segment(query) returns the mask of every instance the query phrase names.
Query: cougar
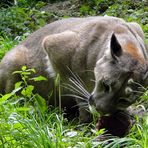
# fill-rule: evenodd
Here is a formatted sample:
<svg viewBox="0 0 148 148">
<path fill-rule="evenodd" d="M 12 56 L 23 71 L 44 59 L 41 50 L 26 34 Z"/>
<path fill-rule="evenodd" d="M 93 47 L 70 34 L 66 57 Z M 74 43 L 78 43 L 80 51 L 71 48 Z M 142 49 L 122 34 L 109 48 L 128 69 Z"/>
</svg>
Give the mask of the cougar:
<svg viewBox="0 0 148 148">
<path fill-rule="evenodd" d="M 79 115 L 81 122 L 89 122 L 91 118 L 88 107 L 89 105 L 94 106 L 96 110 L 102 114 L 109 114 L 119 110 L 124 110 L 129 106 L 136 101 L 142 88 L 147 86 L 148 65 L 147 63 L 148 55 L 143 31 L 137 23 L 133 22 L 127 23 L 122 19 L 114 17 L 104 16 L 105 17 L 95 16 L 97 17 L 75 18 L 70 18 L 56 21 L 45 26 L 33 33 L 17 46 L 12 49 L 5 55 L 0 64 L 0 89 L 2 94 L 10 92 L 14 89 L 14 84 L 21 78 L 17 75 L 11 74 L 15 71 L 20 69 L 24 64 L 29 68 L 33 68 L 37 71 L 35 75 L 41 75 L 47 78 L 49 80 L 36 83 L 32 82 L 36 89 L 37 93 L 46 98 L 48 98 L 48 94 L 54 88 L 54 80 L 59 74 L 62 85 L 66 84 L 67 87 L 62 89 L 62 95 L 68 96 L 62 98 L 62 103 L 70 106 L 73 99 L 79 107 Z M 54 99 L 52 99 L 51 104 L 53 103 Z"/>
</svg>

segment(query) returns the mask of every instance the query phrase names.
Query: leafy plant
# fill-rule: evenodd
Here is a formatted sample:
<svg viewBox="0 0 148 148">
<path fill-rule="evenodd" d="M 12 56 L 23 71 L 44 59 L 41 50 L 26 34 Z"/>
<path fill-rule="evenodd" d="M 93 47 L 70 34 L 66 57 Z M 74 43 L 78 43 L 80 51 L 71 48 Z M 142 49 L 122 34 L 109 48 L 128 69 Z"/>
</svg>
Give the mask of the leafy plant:
<svg viewBox="0 0 148 148">
<path fill-rule="evenodd" d="M 34 69 L 28 69 L 24 65 L 20 71 L 16 71 L 12 74 L 20 74 L 22 80 L 15 84 L 15 89 L 11 93 L 7 94 L 1 96 L 0 101 L 0 145 L 3 147 L 13 147 L 11 146 L 18 147 L 20 146 L 25 147 L 54 147 L 59 147 L 78 146 L 82 146 L 85 141 L 85 146 L 89 146 L 93 145 L 90 140 L 87 136 L 91 136 L 90 133 L 84 136 L 87 132 L 88 127 L 84 126 L 82 131 L 76 131 L 72 123 L 68 123 L 66 119 L 64 119 L 62 114 L 59 114 L 56 110 L 48 112 L 45 100 L 37 94 L 33 94 L 34 86 L 28 84 L 28 79 L 35 80 L 35 81 L 46 80 L 44 77 L 40 76 L 32 79 L 30 77 L 32 73 L 36 73 Z M 59 83 L 59 78 L 57 78 L 55 83 Z M 100 134 L 104 131 L 96 133 Z M 75 142 L 79 140 L 81 142 Z"/>
<path fill-rule="evenodd" d="M 30 85 L 27 81 L 46 81 L 46 78 L 41 76 L 33 78 L 30 77 L 36 71 L 33 69 L 27 69 L 27 67 L 22 67 L 22 70 L 14 72 L 14 74 L 19 74 L 23 79 L 15 84 L 15 89 L 10 93 L 0 96 L 0 147 L 48 147 L 54 148 L 59 147 L 85 147 L 90 148 L 95 147 L 104 148 L 111 147 L 115 148 L 120 147 L 126 147 L 131 148 L 136 147 L 147 148 L 148 142 L 148 122 L 147 105 L 148 96 L 147 89 L 137 104 L 145 108 L 145 114 L 141 117 L 137 116 L 129 135 L 123 138 L 119 138 L 110 136 L 105 137 L 108 139 L 103 139 L 101 135 L 105 132 L 105 128 L 98 131 L 95 128 L 95 122 L 88 125 L 81 125 L 77 123 L 69 122 L 64 118 L 62 113 L 57 109 L 48 111 L 49 109 L 44 98 L 34 92 L 34 86 Z M 50 13 L 47 14 L 45 11 L 40 11 L 45 3 L 34 0 L 17 0 L 14 2 L 4 5 L 0 3 L 1 8 L 0 13 L 0 60 L 6 52 L 17 44 L 33 31 L 50 21 L 50 19 L 54 17 L 54 14 Z M 145 33 L 148 42 L 148 10 L 147 1 L 143 1 L 125 0 L 126 1 L 118 0 L 109 1 L 111 0 L 92 0 L 94 1 L 84 0 L 80 4 L 80 11 L 81 15 L 108 15 L 117 16 L 125 19 L 128 21 L 136 21 L 141 25 Z M 60 90 L 60 78 L 59 75 L 55 81 L 56 89 Z M 60 103 L 60 94 L 58 97 Z M 48 0 L 43 0 L 48 3 Z M 8 6 L 13 5 L 12 8 Z"/>
<path fill-rule="evenodd" d="M 37 10 L 41 7 L 43 7 L 44 3 L 38 3 L 34 6 L 36 7 L 31 8 L 31 9 L 27 7 L 19 7 L 18 5 L 10 7 L 6 9 L 7 8 L 2 8 L 0 11 L 0 36 L 6 36 L 16 38 L 14 37 L 22 35 L 21 36 L 25 33 L 30 33 L 35 30 L 46 24 L 50 19 L 52 17 L 53 17 L 52 13 L 48 13 L 48 14 L 44 11 Z M 30 5 L 29 2 L 28 5 Z"/>
<path fill-rule="evenodd" d="M 124 0 L 126 1 L 118 0 L 111 1 L 109 0 L 97 0 L 91 1 L 87 0 L 83 0 L 82 4 L 80 8 L 80 11 L 82 15 L 86 15 L 90 14 L 97 15 L 104 15 L 115 16 L 120 17 L 126 19 L 130 21 L 134 21 L 134 20 L 139 22 L 139 23 L 144 25 L 148 24 L 148 16 L 147 9 L 148 11 L 148 6 L 146 1 L 136 1 L 136 2 L 133 0 Z"/>
<path fill-rule="evenodd" d="M 0 112 L 1 110 L 0 119 L 0 130 L 1 128 L 0 143 L 4 146 L 10 146 L 13 144 L 19 143 L 21 145 L 22 140 L 17 138 L 24 136 L 24 142 L 23 140 L 24 146 L 26 141 L 26 136 L 28 136 L 33 129 L 30 129 L 29 133 L 26 129 L 26 125 L 29 128 L 30 123 L 35 124 L 35 122 L 39 122 L 43 120 L 42 115 L 47 113 L 47 109 L 46 102 L 44 98 L 43 98 L 39 95 L 33 93 L 34 87 L 34 86 L 28 84 L 27 82 L 31 73 L 35 73 L 35 69 L 28 69 L 24 66 L 23 65 L 22 70 L 14 72 L 14 74 L 20 74 L 22 78 L 22 81 L 20 81 L 15 84 L 15 88 L 11 93 L 7 94 L 1 96 L 0 101 Z M 39 81 L 43 80 L 43 77 L 39 76 L 39 78 L 36 77 L 36 80 Z M 35 118 L 38 118 L 38 121 L 35 120 Z M 32 115 L 32 119 L 30 118 Z M 21 133 L 19 132 L 22 131 Z"/>
<path fill-rule="evenodd" d="M 5 55 L 6 51 L 7 53 L 9 49 L 10 50 L 13 46 L 14 48 L 14 45 L 18 44 L 18 40 L 17 39 L 15 40 L 11 40 L 10 38 L 6 37 L 5 38 L 1 36 L 0 37 L 0 58 L 1 60 L 4 55 Z"/>
</svg>

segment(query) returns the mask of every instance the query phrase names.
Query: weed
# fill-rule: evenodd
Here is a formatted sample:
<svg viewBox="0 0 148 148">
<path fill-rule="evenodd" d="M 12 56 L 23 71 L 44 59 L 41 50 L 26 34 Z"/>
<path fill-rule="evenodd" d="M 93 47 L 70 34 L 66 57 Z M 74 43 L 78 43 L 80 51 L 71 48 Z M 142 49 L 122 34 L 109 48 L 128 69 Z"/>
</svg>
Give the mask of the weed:
<svg viewBox="0 0 148 148">
<path fill-rule="evenodd" d="M 20 74 L 23 79 L 15 84 L 15 89 L 10 93 L 0 96 L 0 147 L 19 147 L 52 148 L 73 148 L 71 147 L 80 148 L 96 148 L 94 147 L 103 148 L 116 148 L 121 147 L 136 148 L 134 147 L 143 148 L 147 148 L 148 144 L 148 116 L 147 112 L 148 102 L 147 104 L 148 96 L 147 88 L 141 99 L 140 103 L 138 100 L 137 105 L 141 106 L 146 111 L 141 118 L 136 114 L 136 119 L 130 132 L 126 137 L 122 138 L 114 137 L 110 135 L 106 135 L 106 139 L 101 137 L 104 132 L 105 134 L 105 129 L 95 130 L 95 122 L 88 125 L 81 125 L 77 123 L 69 122 L 64 118 L 62 112 L 56 109 L 49 112 L 48 108 L 46 104 L 46 100 L 39 95 L 34 93 L 34 86 L 28 84 L 27 80 L 36 81 L 47 81 L 44 77 L 40 76 L 35 78 L 30 78 L 31 74 L 36 72 L 34 69 L 27 69 L 27 67 L 22 67 L 22 70 L 14 72 L 14 74 Z M 7 51 L 16 45 L 28 35 L 28 34 L 46 24 L 53 15 L 39 10 L 45 4 L 41 2 L 34 4 L 34 0 L 32 1 L 17 0 L 15 5 L 11 2 L 12 7 L 7 6 L 1 7 L 0 14 L 0 60 Z M 94 0 L 96 1 L 83 0 L 80 9 L 81 15 L 109 15 L 121 17 L 129 21 L 136 21 L 141 25 L 145 33 L 148 44 L 148 12 L 147 1 L 138 1 L 124 0 L 126 1 L 116 0 L 112 1 L 106 0 Z M 57 85 L 56 89 L 60 90 L 60 77 L 56 78 L 55 85 Z M 58 97 L 60 102 L 61 92 Z"/>
</svg>

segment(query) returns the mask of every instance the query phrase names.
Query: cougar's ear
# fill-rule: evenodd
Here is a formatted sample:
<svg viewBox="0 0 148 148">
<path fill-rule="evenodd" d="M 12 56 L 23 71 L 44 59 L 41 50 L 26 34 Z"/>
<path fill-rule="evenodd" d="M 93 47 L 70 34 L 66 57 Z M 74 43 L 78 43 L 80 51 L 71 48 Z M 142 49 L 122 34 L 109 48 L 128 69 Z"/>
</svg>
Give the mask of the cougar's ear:
<svg viewBox="0 0 148 148">
<path fill-rule="evenodd" d="M 117 60 L 122 54 L 123 51 L 122 50 L 121 46 L 118 41 L 114 33 L 113 35 L 112 33 L 110 46 L 111 52 L 111 56 L 115 59 Z"/>
<path fill-rule="evenodd" d="M 64 62 L 65 58 L 68 60 L 68 58 L 71 58 L 71 56 L 74 52 L 77 47 L 79 42 L 78 41 L 78 34 L 72 31 L 66 31 L 61 33 L 55 34 L 54 34 L 47 36 L 43 39 L 42 45 L 45 51 L 51 59 L 51 60 L 53 59 L 54 61 L 59 60 L 61 60 L 61 62 Z"/>
</svg>

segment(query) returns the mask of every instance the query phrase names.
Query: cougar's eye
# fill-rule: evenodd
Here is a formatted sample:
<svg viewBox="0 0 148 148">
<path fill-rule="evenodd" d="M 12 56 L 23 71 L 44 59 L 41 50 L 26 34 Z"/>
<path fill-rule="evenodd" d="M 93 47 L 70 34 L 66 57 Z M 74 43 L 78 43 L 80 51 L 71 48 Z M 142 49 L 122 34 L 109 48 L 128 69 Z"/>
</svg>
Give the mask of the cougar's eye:
<svg viewBox="0 0 148 148">
<path fill-rule="evenodd" d="M 102 83 L 102 87 L 103 86 L 105 92 L 110 92 L 111 88 L 109 87 L 111 86 L 104 82 L 106 81 L 103 81 Z"/>
</svg>

